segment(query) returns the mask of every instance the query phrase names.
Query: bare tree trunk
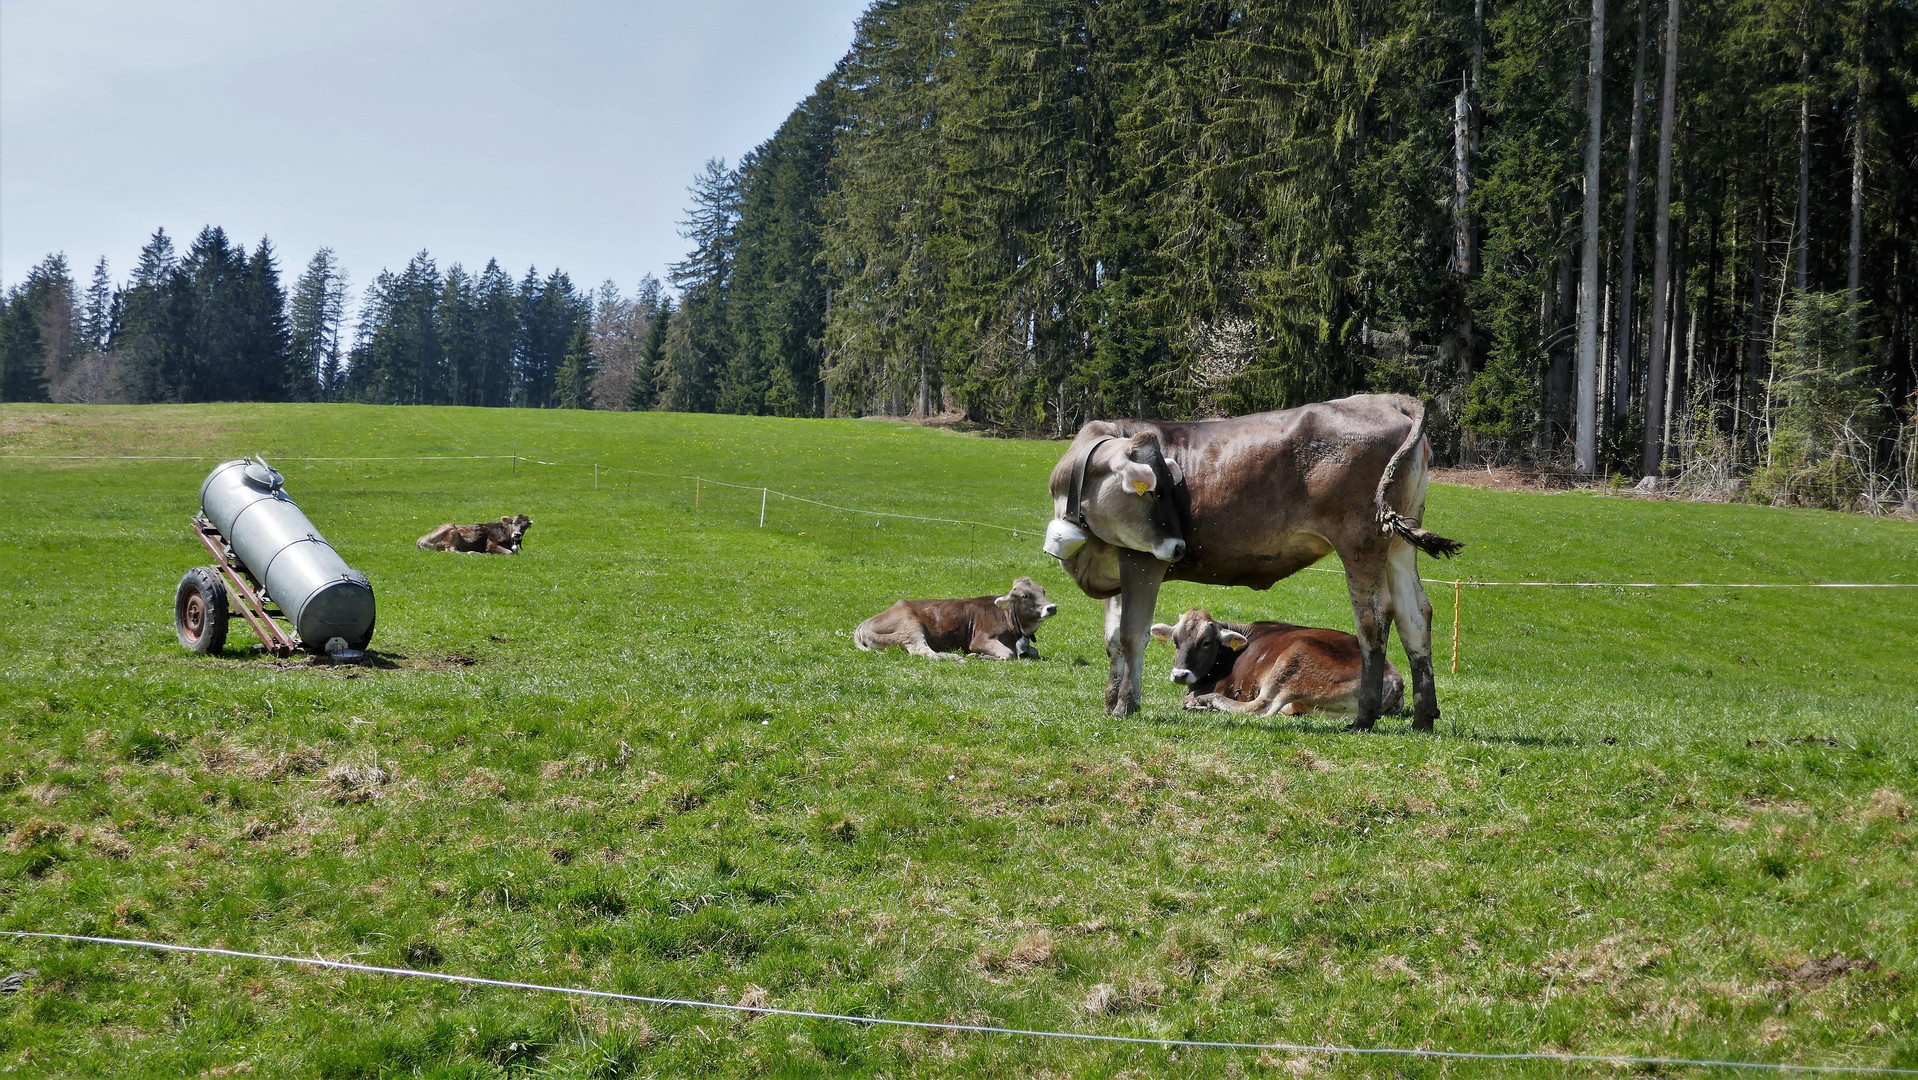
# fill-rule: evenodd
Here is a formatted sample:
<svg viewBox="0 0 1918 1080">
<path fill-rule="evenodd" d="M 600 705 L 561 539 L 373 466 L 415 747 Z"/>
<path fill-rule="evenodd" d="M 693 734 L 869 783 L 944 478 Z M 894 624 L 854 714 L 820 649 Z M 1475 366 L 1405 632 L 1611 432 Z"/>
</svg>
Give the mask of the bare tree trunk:
<svg viewBox="0 0 1918 1080">
<path fill-rule="evenodd" d="M 1600 315 L 1601 338 L 1598 351 L 1601 358 L 1611 357 L 1612 322 L 1611 318 L 1615 295 L 1615 284 L 1606 281 Z M 1610 382 L 1605 378 L 1605 373 L 1600 371 L 1598 381 L 1598 412 L 1600 416 L 1610 416 L 1609 399 Z M 1601 253 L 1601 265 L 1609 265 L 1609 251 Z"/>
<path fill-rule="evenodd" d="M 1482 83 L 1485 0 L 1475 0 L 1471 67 L 1462 80 L 1461 92 L 1455 100 L 1455 266 L 1461 278 L 1457 330 L 1457 364 L 1462 383 L 1469 383 L 1476 363 L 1476 338 L 1475 315 L 1470 298 L 1470 286 L 1478 271 L 1476 224 L 1470 212 L 1471 162 L 1479 142 L 1479 114 L 1472 95 Z M 1462 427 L 1459 434 L 1458 460 L 1461 465 L 1476 464 L 1479 456 L 1473 431 Z"/>
<path fill-rule="evenodd" d="M 1802 294 L 1806 289 L 1808 282 L 1809 222 L 1809 133 L 1810 62 L 1808 50 L 1801 50 L 1799 74 L 1802 85 L 1799 133 L 1798 201 L 1794 229 L 1796 289 Z"/>
<path fill-rule="evenodd" d="M 1579 300 L 1576 378 L 1575 468 L 1582 476 L 1596 473 L 1597 375 L 1597 359 L 1600 279 L 1600 169 L 1602 126 L 1602 97 L 1605 33 L 1605 0 L 1592 0 L 1592 13 L 1587 105 L 1588 119 L 1583 216 L 1584 236 Z"/>
<path fill-rule="evenodd" d="M 1652 0 L 1636 0 L 1638 10 L 1633 83 L 1633 98 L 1628 149 L 1620 275 L 1613 399 L 1613 416 L 1622 419 L 1629 413 L 1633 369 L 1635 244 L 1644 105 L 1644 90 L 1648 29 L 1648 10 Z"/>
<path fill-rule="evenodd" d="M 1665 347 L 1667 377 L 1664 389 L 1662 443 L 1667 447 L 1671 447 L 1676 405 L 1682 401 L 1679 359 L 1680 354 L 1681 328 L 1686 319 L 1685 274 L 1685 246 L 1682 234 L 1674 243 L 1671 296 L 1668 302 L 1671 316 L 1668 322 L 1668 341 Z M 1689 365 L 1684 370 L 1688 377 L 1690 373 Z M 1689 383 L 1685 383 L 1685 389 L 1689 391 Z"/>
<path fill-rule="evenodd" d="M 1653 350 L 1645 395 L 1646 404 L 1641 466 L 1644 475 L 1658 476 L 1663 462 L 1664 399 L 1667 359 L 1663 346 L 1667 327 L 1667 295 L 1670 257 L 1670 203 L 1681 0 L 1669 0 L 1660 106 L 1660 142 L 1656 186 L 1652 328 L 1650 336 Z"/>
<path fill-rule="evenodd" d="M 1868 16 L 1861 30 L 1856 110 L 1853 135 L 1851 188 L 1851 208 L 1847 283 L 1851 322 L 1855 330 L 1858 320 L 1861 297 L 1862 241 L 1865 182 L 1865 146 L 1866 138 L 1868 78 L 1862 43 L 1864 34 L 1868 27 Z"/>
<path fill-rule="evenodd" d="M 1768 240 L 1768 193 L 1761 179 L 1756 202 L 1756 219 L 1753 231 L 1749 322 L 1746 343 L 1745 371 L 1742 389 L 1748 402 L 1755 406 L 1760 397 L 1758 389 L 1763 376 L 1761 344 L 1763 340 L 1766 272 L 1765 251 Z"/>
</svg>

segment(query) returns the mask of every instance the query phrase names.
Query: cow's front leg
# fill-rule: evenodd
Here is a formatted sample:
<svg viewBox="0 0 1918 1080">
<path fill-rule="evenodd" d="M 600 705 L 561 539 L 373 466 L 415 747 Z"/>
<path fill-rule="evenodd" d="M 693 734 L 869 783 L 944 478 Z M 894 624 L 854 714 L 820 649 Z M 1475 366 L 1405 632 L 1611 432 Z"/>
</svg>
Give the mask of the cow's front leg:
<svg viewBox="0 0 1918 1080">
<path fill-rule="evenodd" d="M 1018 653 L 998 639 L 988 637 L 974 643 L 971 651 L 978 655 L 993 659 L 1008 660 L 1017 658 Z"/>
<path fill-rule="evenodd" d="M 1116 716 L 1129 715 L 1138 711 L 1140 704 L 1144 654 L 1156 606 L 1157 595 L 1168 565 L 1148 554 L 1123 550 L 1119 556 L 1121 572 L 1121 595 L 1107 601 L 1106 640 L 1110 669 L 1106 698 L 1107 713 Z"/>
</svg>

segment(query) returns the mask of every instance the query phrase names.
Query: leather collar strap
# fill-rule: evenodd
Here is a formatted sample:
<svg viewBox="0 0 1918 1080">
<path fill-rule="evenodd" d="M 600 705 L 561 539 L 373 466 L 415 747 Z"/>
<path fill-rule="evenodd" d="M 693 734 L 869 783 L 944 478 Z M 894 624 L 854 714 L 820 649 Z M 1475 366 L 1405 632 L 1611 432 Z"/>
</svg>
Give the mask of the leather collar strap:
<svg viewBox="0 0 1918 1080">
<path fill-rule="evenodd" d="M 1104 442 L 1111 441 L 1112 437 L 1097 438 L 1074 462 L 1071 480 L 1069 488 L 1065 519 L 1083 531 L 1090 531 L 1082 506 L 1082 491 L 1089 459 Z"/>
</svg>

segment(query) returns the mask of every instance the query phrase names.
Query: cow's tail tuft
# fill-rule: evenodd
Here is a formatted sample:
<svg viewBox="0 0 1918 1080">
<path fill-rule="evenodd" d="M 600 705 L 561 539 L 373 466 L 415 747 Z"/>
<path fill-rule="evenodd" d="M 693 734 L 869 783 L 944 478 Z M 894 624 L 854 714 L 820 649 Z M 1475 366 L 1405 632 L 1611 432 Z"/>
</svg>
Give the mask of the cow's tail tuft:
<svg viewBox="0 0 1918 1080">
<path fill-rule="evenodd" d="M 1416 453 L 1425 435 L 1426 414 L 1423 404 L 1415 400 L 1416 418 L 1411 430 L 1389 461 L 1381 477 L 1375 496 L 1378 523 L 1382 533 L 1402 538 L 1430 556 L 1443 558 L 1457 554 L 1463 547 L 1463 543 L 1423 530 L 1416 519 L 1408 518 L 1391 507 L 1386 498 L 1387 490 L 1396 478 L 1398 469 L 1408 453 Z M 1415 458 L 1413 468 L 1423 468 L 1423 461 Z"/>
</svg>

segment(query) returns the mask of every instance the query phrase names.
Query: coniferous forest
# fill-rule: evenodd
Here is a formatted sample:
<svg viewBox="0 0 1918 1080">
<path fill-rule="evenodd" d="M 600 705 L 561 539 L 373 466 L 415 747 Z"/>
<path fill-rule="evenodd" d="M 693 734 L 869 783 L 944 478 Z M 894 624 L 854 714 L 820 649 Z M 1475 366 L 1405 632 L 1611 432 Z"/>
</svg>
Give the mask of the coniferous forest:
<svg viewBox="0 0 1918 1080">
<path fill-rule="evenodd" d="M 580 293 L 563 273 L 439 270 L 426 254 L 369 285 L 348 330 L 345 275 L 324 250 L 285 291 L 269 243 L 248 252 L 210 228 L 178 259 L 161 233 L 119 287 L 100 269 L 82 291 L 56 256 L 7 292 L 0 320 L 0 398 L 86 400 L 290 399 L 693 410 L 786 415 L 953 415 L 1008 433 L 1059 435 L 1099 416 L 1202 417 L 1281 407 L 1368 389 L 1416 393 L 1428 402 L 1435 450 L 1454 463 L 1525 462 L 1572 474 L 1656 477 L 1686 494 L 1875 509 L 1911 503 L 1918 464 L 1918 266 L 1918 8 L 1906 0 L 1321 0 L 1311 4 L 1052 0 L 877 0 L 859 22 L 851 50 L 775 133 L 731 170 L 714 161 L 694 180 L 682 227 L 691 249 L 662 287 Z"/>
</svg>

